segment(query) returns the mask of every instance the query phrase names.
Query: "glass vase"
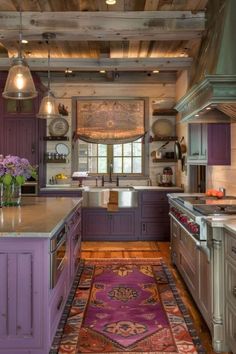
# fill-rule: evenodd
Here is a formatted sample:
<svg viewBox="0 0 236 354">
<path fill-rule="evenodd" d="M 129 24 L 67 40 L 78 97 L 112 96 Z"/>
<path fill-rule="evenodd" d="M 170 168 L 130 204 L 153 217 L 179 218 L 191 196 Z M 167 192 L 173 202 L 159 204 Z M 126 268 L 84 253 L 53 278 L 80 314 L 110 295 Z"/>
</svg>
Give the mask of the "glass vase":
<svg viewBox="0 0 236 354">
<path fill-rule="evenodd" d="M 19 206 L 21 202 L 21 186 L 14 184 L 9 185 L 1 184 L 0 187 L 0 203 L 1 207 L 8 206 Z"/>
</svg>

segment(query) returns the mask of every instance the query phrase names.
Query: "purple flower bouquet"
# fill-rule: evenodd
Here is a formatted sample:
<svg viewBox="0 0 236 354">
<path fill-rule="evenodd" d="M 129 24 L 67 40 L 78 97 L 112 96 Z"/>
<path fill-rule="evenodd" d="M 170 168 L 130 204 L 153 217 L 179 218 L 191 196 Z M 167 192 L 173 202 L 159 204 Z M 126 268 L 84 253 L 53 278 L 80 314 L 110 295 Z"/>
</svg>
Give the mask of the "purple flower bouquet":
<svg viewBox="0 0 236 354">
<path fill-rule="evenodd" d="M 21 190 L 21 185 L 23 185 L 28 178 L 32 177 L 37 178 L 36 168 L 31 165 L 27 159 L 18 157 L 19 156 L 13 156 L 9 155 L 4 158 L 0 158 L 0 191 L 1 197 L 0 202 L 1 206 L 12 206 L 20 204 Z"/>
</svg>

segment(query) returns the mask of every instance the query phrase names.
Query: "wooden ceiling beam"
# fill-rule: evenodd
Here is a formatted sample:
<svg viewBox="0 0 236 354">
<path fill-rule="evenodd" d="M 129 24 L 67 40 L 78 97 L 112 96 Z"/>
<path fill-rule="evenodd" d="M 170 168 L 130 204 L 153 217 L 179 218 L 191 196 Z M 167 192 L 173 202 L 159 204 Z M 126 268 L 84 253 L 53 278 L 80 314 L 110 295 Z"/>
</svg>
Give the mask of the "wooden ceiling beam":
<svg viewBox="0 0 236 354">
<path fill-rule="evenodd" d="M 132 71 L 146 71 L 157 70 L 172 71 L 183 70 L 187 69 L 191 66 L 192 62 L 192 58 L 171 58 L 129 58 L 117 59 L 104 58 L 100 59 L 86 58 L 51 58 L 50 62 L 52 71 L 64 71 L 66 67 L 76 71 L 86 71 L 109 70 Z M 47 70 L 47 58 L 27 58 L 27 62 L 32 70 L 44 71 Z M 0 58 L 0 70 L 6 70 L 10 67 L 11 62 L 9 58 Z"/>
<path fill-rule="evenodd" d="M 23 12 L 22 16 L 23 28 L 23 36 L 29 40 L 41 40 L 43 32 L 55 32 L 57 35 L 56 41 L 67 40 L 74 41 L 89 40 L 105 41 L 136 40 L 187 40 L 200 37 L 205 28 L 205 12 L 199 12 L 193 13 L 190 11 L 141 11 L 123 12 L 107 11 L 103 12 L 99 11 L 93 12 L 78 12 Z M 2 11 L 0 14 L 0 41 L 13 40 L 19 37 L 19 12 L 6 12 Z"/>
</svg>

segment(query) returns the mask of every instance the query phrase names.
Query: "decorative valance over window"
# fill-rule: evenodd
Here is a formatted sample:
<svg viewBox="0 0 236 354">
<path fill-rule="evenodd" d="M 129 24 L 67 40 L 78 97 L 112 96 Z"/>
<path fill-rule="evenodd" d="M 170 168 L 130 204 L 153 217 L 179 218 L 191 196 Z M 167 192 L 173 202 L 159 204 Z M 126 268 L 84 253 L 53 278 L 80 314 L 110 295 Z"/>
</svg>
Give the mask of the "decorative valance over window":
<svg viewBox="0 0 236 354">
<path fill-rule="evenodd" d="M 80 139 L 89 142 L 107 144 L 113 144 L 130 142 L 136 140 L 144 135 L 144 123 L 145 101 L 141 99 L 94 99 L 90 100 L 77 100 L 77 119 L 76 136 Z"/>
</svg>

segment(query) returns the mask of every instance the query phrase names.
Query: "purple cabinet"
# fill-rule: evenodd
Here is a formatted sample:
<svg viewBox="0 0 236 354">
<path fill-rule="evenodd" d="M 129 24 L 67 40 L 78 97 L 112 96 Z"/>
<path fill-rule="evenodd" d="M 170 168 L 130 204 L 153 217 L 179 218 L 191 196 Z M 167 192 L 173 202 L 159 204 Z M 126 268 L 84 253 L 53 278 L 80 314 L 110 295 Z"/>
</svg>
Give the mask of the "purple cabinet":
<svg viewBox="0 0 236 354">
<path fill-rule="evenodd" d="M 83 214 L 82 219 L 82 234 L 83 240 L 88 241 L 109 241 L 130 240 L 134 240 L 138 237 L 135 232 L 135 215 L 136 210 L 131 208 L 129 209 L 123 209 L 116 212 L 109 212 L 105 209 L 99 208 L 83 208 L 82 211 Z"/>
<path fill-rule="evenodd" d="M 231 127 L 230 123 L 225 123 L 219 124 L 208 124 L 207 134 L 208 144 L 208 165 L 231 165 Z"/>
<path fill-rule="evenodd" d="M 140 217 L 141 221 L 140 226 L 140 240 L 169 241 L 170 237 L 170 222 L 168 212 L 169 214 L 169 208 L 167 194 L 174 191 L 168 190 L 164 191 L 156 190 L 145 190 L 140 193 L 139 197 L 140 211 Z M 175 190 L 175 192 L 180 192 L 183 190 Z"/>
<path fill-rule="evenodd" d="M 43 163 L 43 159 L 45 151 L 46 143 L 43 139 L 46 132 L 46 121 L 41 119 L 37 119 L 36 115 L 38 111 L 40 101 L 42 96 L 43 88 L 39 80 L 35 75 L 34 80 L 39 96 L 32 100 L 10 100 L 2 98 L 2 92 L 4 88 L 7 75 L 5 73 L 1 73 L 0 82 L 0 123 L 1 127 L 0 132 L 0 154 L 7 155 L 15 155 L 29 159 L 30 163 L 34 165 L 38 165 L 39 181 L 41 186 L 45 181 L 45 167 Z"/>
<path fill-rule="evenodd" d="M 79 205 L 77 209 L 66 221 L 67 227 L 66 262 L 63 270 L 54 288 L 50 289 L 50 239 L 46 238 L 35 238 L 23 237 L 6 238 L 2 237 L 0 240 L 0 268 L 1 266 L 0 279 L 1 284 L 0 291 L 0 312 L 1 316 L 0 327 L 0 354 L 48 354 L 65 304 L 69 293 L 78 264 L 80 251 L 81 231 L 80 223 L 81 221 L 81 209 Z"/>
<path fill-rule="evenodd" d="M 30 239 L 17 239 L 1 239 L 1 244 L 0 263 L 1 267 L 0 278 L 1 283 L 0 294 L 0 311 L 1 315 L 0 328 L 0 354 L 6 354 L 21 353 L 19 349 L 23 349 L 22 353 L 41 353 L 38 349 L 42 346 L 43 338 L 48 326 L 43 326 L 42 310 L 44 307 L 46 298 L 45 287 L 47 277 L 43 278 L 44 267 L 48 265 L 44 253 L 45 241 L 38 240 L 34 242 Z M 45 344 L 41 349 L 46 350 Z M 38 351 L 31 351 L 33 348 Z M 44 262 L 42 266 L 42 259 Z"/>
<path fill-rule="evenodd" d="M 202 163 L 210 165 L 231 165 L 231 127 L 230 123 L 210 123 L 206 124 L 198 123 L 190 123 L 189 126 L 189 136 L 188 157 L 188 161 L 194 163 L 192 164 Z"/>
</svg>

